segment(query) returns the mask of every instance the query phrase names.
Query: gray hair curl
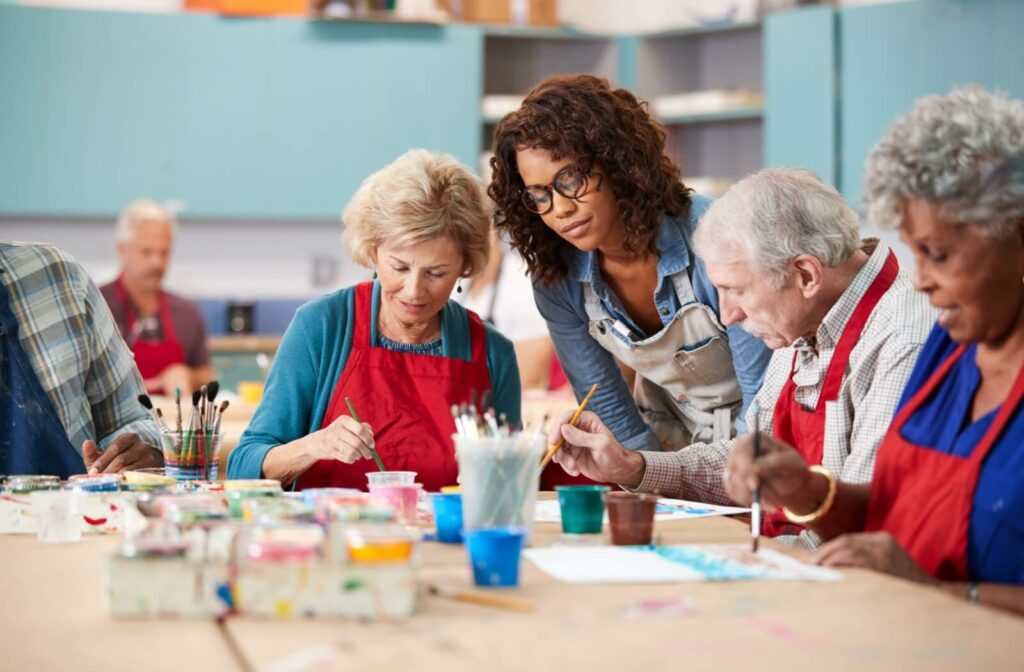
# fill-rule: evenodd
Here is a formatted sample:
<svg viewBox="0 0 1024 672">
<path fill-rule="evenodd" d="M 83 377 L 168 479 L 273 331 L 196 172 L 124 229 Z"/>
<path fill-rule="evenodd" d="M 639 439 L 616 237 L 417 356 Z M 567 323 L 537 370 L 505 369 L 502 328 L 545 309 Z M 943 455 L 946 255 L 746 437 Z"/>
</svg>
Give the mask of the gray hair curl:
<svg viewBox="0 0 1024 672">
<path fill-rule="evenodd" d="M 869 219 L 880 227 L 894 229 L 900 225 L 905 201 L 921 199 L 940 204 L 942 217 L 950 223 L 976 225 L 983 233 L 1004 238 L 1024 216 L 1023 186 L 1010 180 L 991 181 L 992 173 L 1009 158 L 1024 152 L 1024 102 L 1010 99 L 1003 93 L 992 93 L 977 84 L 955 89 L 945 96 L 927 96 L 917 101 L 912 111 L 896 121 L 872 150 L 865 164 L 864 200 Z"/>
</svg>

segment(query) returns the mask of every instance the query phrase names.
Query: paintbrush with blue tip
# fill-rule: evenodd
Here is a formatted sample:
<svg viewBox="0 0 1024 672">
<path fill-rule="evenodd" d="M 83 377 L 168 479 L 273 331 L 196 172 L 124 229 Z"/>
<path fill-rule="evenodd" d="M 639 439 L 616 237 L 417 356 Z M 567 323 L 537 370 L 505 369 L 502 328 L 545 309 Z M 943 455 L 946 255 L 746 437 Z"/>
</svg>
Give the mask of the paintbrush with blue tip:
<svg viewBox="0 0 1024 672">
<path fill-rule="evenodd" d="M 751 508 L 751 519 L 752 553 L 758 552 L 762 518 L 762 512 L 760 498 L 760 484 L 759 481 L 753 492 Z M 755 463 L 760 456 L 761 451 L 759 425 L 759 416 L 760 408 L 756 401 L 754 403 L 754 415 L 753 460 Z"/>
</svg>

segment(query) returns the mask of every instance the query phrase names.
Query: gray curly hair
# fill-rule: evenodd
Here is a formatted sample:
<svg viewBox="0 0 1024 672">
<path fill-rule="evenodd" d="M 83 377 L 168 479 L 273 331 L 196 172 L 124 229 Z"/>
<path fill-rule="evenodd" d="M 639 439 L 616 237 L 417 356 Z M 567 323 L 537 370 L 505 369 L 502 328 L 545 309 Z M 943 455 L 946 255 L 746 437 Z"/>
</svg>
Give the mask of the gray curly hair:
<svg viewBox="0 0 1024 672">
<path fill-rule="evenodd" d="M 994 171 L 1012 157 L 1024 153 L 1024 102 L 1010 99 L 1003 93 L 992 93 L 977 84 L 954 89 L 946 96 L 928 96 L 917 101 L 911 112 L 897 120 L 872 150 L 865 164 L 864 200 L 869 220 L 884 228 L 896 229 L 900 225 L 905 200 L 922 199 L 940 204 L 942 217 L 950 223 L 976 225 L 986 234 L 1004 238 L 1012 232 L 1014 224 L 1024 218 L 1023 185 L 1004 179 L 994 181 L 990 179 Z"/>
</svg>

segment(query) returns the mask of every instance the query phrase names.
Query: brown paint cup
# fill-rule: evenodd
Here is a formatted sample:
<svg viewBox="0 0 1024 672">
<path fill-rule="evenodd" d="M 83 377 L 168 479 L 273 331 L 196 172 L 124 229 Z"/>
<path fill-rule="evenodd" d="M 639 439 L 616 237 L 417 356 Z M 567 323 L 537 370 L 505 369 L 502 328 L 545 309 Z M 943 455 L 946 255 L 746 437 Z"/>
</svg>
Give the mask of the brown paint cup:
<svg viewBox="0 0 1024 672">
<path fill-rule="evenodd" d="M 651 494 L 637 494 L 626 492 L 608 492 L 605 498 L 609 518 L 613 545 L 647 545 L 652 542 L 654 518 L 658 497 Z"/>
</svg>

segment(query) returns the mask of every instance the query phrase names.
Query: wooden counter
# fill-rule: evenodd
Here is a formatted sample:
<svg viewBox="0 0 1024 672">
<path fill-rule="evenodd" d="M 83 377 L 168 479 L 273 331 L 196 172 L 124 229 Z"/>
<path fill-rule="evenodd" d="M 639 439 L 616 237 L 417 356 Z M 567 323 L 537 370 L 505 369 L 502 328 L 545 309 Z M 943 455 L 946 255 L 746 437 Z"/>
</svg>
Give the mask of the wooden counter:
<svg viewBox="0 0 1024 672">
<path fill-rule="evenodd" d="M 108 615 L 102 597 L 102 564 L 120 542 L 120 536 L 83 536 L 82 542 L 69 544 L 43 544 L 33 535 L 2 535 L 0 542 L 0 669 L 12 672 L 43 670 L 166 670 L 170 672 L 239 669 L 217 627 L 209 621 L 114 621 Z"/>
<path fill-rule="evenodd" d="M 961 601 L 932 588 L 862 571 L 849 571 L 839 583 L 692 583 L 636 585 L 572 585 L 555 582 L 524 561 L 521 588 L 514 593 L 536 603 L 535 614 L 506 612 L 423 595 L 418 614 L 409 622 L 364 624 L 341 621 L 266 621 L 232 618 L 227 626 L 252 669 L 339 671 L 408 670 L 565 670 L 783 670 L 1020 670 L 1024 645 L 1024 619 Z M 100 568 L 103 557 L 116 547 L 116 538 L 88 537 L 76 545 L 44 545 L 27 536 L 0 536 L 0 592 L 4 604 L 0 618 L 0 652 L 3 669 L 142 669 L 223 670 L 239 669 L 215 624 L 209 622 L 163 621 L 120 622 L 109 619 L 101 600 Z M 658 524 L 663 543 L 746 542 L 748 529 L 733 520 L 716 518 Z M 471 579 L 463 547 L 423 544 L 420 580 L 468 586 Z M 625 610 L 642 600 L 682 599 L 683 613 L 631 617 Z M 558 536 L 557 525 L 538 525 L 535 544 L 545 545 Z"/>
</svg>

